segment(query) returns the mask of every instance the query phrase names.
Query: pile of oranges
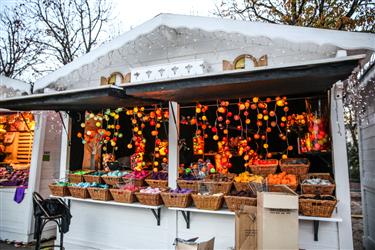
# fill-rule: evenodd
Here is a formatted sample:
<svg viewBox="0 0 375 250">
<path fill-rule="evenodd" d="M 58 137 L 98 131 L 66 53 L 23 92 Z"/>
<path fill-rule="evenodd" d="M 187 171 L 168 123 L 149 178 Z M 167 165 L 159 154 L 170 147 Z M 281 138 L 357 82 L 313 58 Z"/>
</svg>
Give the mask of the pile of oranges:
<svg viewBox="0 0 375 250">
<path fill-rule="evenodd" d="M 298 184 L 297 181 L 297 176 L 292 174 L 287 174 L 286 172 L 282 172 L 278 174 L 269 174 L 267 177 L 267 181 L 269 185 L 278 185 L 283 184 L 292 186 L 296 186 Z"/>
</svg>

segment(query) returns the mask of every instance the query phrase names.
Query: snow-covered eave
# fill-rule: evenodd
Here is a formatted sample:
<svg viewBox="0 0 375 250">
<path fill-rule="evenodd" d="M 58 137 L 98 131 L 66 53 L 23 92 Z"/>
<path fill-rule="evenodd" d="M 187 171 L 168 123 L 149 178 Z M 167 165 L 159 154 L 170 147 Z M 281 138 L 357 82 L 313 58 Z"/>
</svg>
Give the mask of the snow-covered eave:
<svg viewBox="0 0 375 250">
<path fill-rule="evenodd" d="M 271 39 L 282 39 L 293 42 L 306 43 L 314 43 L 320 45 L 332 45 L 342 49 L 367 49 L 375 51 L 375 35 L 366 33 L 361 33 L 340 31 L 283 25 L 225 19 L 206 17 L 182 15 L 170 14 L 160 14 L 155 17 L 105 44 L 86 54 L 40 79 L 35 84 L 35 90 L 42 89 L 46 87 L 57 80 L 90 63 L 112 51 L 120 48 L 130 41 L 134 40 L 140 36 L 151 32 L 158 27 L 163 25 L 172 28 L 179 29 L 177 28 L 199 29 L 209 32 L 216 32 L 237 33 L 252 37 L 267 37 Z"/>
<path fill-rule="evenodd" d="M 10 78 L 0 75 L 0 86 L 4 86 L 7 88 L 12 89 L 15 91 L 19 91 L 25 93 L 30 94 L 30 86 L 28 83 L 18 80 Z"/>
</svg>

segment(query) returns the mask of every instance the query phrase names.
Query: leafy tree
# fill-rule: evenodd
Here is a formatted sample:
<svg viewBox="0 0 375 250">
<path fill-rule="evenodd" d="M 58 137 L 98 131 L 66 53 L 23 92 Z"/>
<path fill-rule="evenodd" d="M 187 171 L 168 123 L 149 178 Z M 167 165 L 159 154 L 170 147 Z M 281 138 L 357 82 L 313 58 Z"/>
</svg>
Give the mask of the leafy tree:
<svg viewBox="0 0 375 250">
<path fill-rule="evenodd" d="M 375 32 L 375 2 L 371 0 L 220 0 L 214 12 L 217 16 L 254 21 L 258 21 L 271 23 L 292 25 L 312 27 L 353 31 L 358 31 Z"/>
</svg>

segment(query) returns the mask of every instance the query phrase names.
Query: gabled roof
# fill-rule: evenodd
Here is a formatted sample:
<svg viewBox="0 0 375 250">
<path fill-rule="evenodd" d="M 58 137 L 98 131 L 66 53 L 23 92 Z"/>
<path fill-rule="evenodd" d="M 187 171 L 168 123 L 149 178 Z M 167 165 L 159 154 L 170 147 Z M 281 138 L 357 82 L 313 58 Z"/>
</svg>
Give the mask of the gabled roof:
<svg viewBox="0 0 375 250">
<path fill-rule="evenodd" d="M 41 89 L 60 78 L 67 75 L 76 70 L 115 50 L 120 48 L 127 43 L 136 39 L 140 36 L 151 32 L 160 26 L 164 26 L 177 29 L 177 28 L 196 29 L 212 32 L 220 31 L 226 33 L 230 36 L 236 33 L 252 37 L 257 36 L 272 39 L 280 39 L 292 42 L 307 43 L 312 43 L 320 45 L 331 45 L 339 48 L 348 50 L 363 49 L 375 50 L 375 35 L 371 34 L 320 29 L 294 26 L 252 22 L 218 18 L 168 14 L 159 14 L 159 15 L 109 42 L 101 46 L 87 54 L 62 67 L 50 74 L 38 80 L 35 84 L 35 89 Z"/>
</svg>

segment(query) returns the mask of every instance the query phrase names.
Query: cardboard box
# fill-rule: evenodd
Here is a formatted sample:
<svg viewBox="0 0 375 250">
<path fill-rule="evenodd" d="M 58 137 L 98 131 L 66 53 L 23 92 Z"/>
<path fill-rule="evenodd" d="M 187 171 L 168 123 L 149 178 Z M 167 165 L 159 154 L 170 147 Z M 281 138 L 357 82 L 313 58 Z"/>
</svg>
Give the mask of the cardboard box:
<svg viewBox="0 0 375 250">
<path fill-rule="evenodd" d="M 196 241 L 198 238 L 199 237 L 188 240 L 176 239 L 176 250 L 214 250 L 214 242 L 215 238 L 213 238 L 207 241 L 198 243 Z"/>
<path fill-rule="evenodd" d="M 257 250 L 257 230 L 256 219 L 257 207 L 253 206 L 244 206 L 240 211 L 236 212 L 235 219 L 235 250 Z"/>
<path fill-rule="evenodd" d="M 258 249 L 299 249 L 298 243 L 299 239 L 298 203 L 298 195 L 291 190 L 284 193 L 268 192 L 264 192 L 258 193 L 257 204 L 257 243 Z"/>
</svg>

